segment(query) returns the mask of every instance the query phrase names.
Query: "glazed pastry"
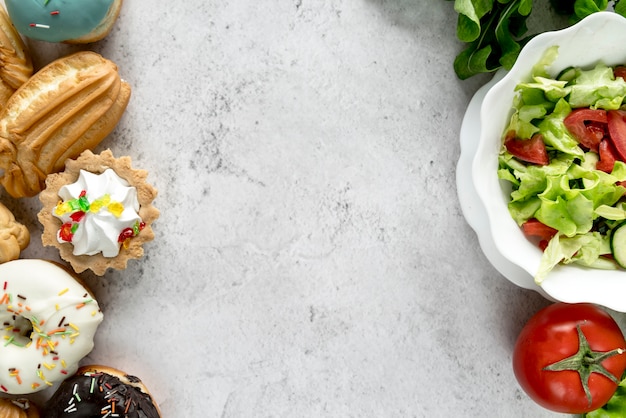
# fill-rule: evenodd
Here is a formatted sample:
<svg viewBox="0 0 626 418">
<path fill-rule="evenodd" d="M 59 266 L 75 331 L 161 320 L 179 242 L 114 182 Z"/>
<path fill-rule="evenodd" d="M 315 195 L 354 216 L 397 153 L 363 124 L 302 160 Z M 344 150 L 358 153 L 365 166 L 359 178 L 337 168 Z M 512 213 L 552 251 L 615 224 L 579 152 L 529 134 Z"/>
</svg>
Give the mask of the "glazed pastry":
<svg viewBox="0 0 626 418">
<path fill-rule="evenodd" d="M 85 366 L 80 368 L 76 374 L 64 381 L 46 404 L 42 414 L 43 418 L 59 418 L 63 417 L 82 418 L 102 417 L 145 418 L 161 418 L 160 409 L 141 380 L 116 369 L 105 366 Z"/>
<path fill-rule="evenodd" d="M 76 157 L 86 149 L 91 149 L 101 142 L 115 127 L 124 112 L 130 97 L 130 86 L 120 79 L 116 65 L 112 62 L 93 52 L 84 51 L 54 61 L 36 73 L 13 94 L 0 114 L 0 168 L 5 170 L 0 182 L 12 197 L 35 196 L 42 188 L 47 175 L 62 170 L 66 159 Z"/>
<path fill-rule="evenodd" d="M 28 400 L 26 399 L 16 399 L 0 398 L 0 418 L 39 418 L 40 416 L 37 407 Z"/>
<path fill-rule="evenodd" d="M 28 246 L 30 239 L 30 235 L 28 229 L 23 225 L 15 220 L 13 213 L 5 206 L 0 202 L 0 263 L 3 263 L 12 260 L 18 259 L 21 252 L 23 250 Z"/>
<path fill-rule="evenodd" d="M 49 42 L 88 43 L 97 41 L 105 37 L 110 31 L 119 14 L 123 0 L 4 0 L 11 18 L 20 33 L 30 38 Z"/>
<path fill-rule="evenodd" d="M 94 345 L 93 339 L 96 331 L 103 318 L 97 302 L 92 295 L 75 276 L 57 264 L 43 260 L 33 259 L 21 259 L 0 264 L 0 317 L 2 341 L 0 348 L 0 391 L 9 394 L 24 394 L 33 393 L 49 387 L 75 373 L 78 367 L 78 362 L 91 351 Z"/>
<path fill-rule="evenodd" d="M 43 207 L 37 217 L 44 227 L 42 238 L 43 245 L 59 247 L 61 257 L 70 263 L 73 269 L 79 273 L 90 268 L 96 275 L 103 275 L 107 268 L 122 269 L 126 268 L 128 260 L 143 257 L 143 244 L 155 238 L 151 226 L 160 213 L 152 204 L 158 191 L 146 182 L 148 171 L 132 169 L 130 157 L 115 158 L 111 152 L 107 150 L 98 155 L 86 150 L 77 160 L 67 160 L 65 171 L 48 176 L 45 190 L 39 194 Z"/>
<path fill-rule="evenodd" d="M 13 92 L 28 80 L 33 73 L 33 67 L 31 58 L 26 46 L 10 20 L 4 8 L 0 7 L 0 109 L 6 103 Z"/>
</svg>

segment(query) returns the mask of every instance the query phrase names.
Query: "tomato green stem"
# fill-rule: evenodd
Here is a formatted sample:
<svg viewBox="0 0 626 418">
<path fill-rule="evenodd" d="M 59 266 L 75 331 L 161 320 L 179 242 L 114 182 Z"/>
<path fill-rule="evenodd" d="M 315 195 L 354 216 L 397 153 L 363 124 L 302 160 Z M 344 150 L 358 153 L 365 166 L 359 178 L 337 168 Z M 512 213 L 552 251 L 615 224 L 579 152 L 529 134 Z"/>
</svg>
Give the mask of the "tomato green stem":
<svg viewBox="0 0 626 418">
<path fill-rule="evenodd" d="M 590 406 L 592 402 L 592 397 L 589 388 L 588 382 L 592 373 L 598 373 L 606 377 L 616 384 L 619 384 L 619 379 L 607 370 L 601 363 L 605 360 L 616 355 L 620 355 L 625 353 L 626 349 L 622 348 L 618 348 L 607 352 L 598 352 L 591 349 L 587 340 L 579 325 L 576 326 L 579 340 L 579 348 L 577 352 L 571 356 L 545 367 L 544 370 L 549 371 L 561 371 L 570 370 L 575 371 L 579 374 L 582 386 Z"/>
</svg>

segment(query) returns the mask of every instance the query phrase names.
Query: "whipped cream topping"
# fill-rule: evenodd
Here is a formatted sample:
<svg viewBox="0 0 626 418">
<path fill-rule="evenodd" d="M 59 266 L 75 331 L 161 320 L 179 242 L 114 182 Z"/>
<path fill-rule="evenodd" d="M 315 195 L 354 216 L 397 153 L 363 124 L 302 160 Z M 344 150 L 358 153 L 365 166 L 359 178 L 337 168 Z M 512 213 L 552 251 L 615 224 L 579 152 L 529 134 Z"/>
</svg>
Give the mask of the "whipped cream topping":
<svg viewBox="0 0 626 418">
<path fill-rule="evenodd" d="M 114 257 L 118 255 L 121 247 L 127 245 L 128 241 L 138 234 L 144 225 L 138 213 L 139 205 L 136 188 L 131 186 L 111 169 L 108 169 L 101 174 L 95 174 L 81 169 L 77 182 L 59 188 L 58 196 L 62 199 L 53 210 L 53 215 L 62 221 L 62 225 L 57 234 L 57 238 L 60 243 L 69 242 L 73 244 L 73 255 L 94 255 L 101 252 L 104 257 Z"/>
</svg>

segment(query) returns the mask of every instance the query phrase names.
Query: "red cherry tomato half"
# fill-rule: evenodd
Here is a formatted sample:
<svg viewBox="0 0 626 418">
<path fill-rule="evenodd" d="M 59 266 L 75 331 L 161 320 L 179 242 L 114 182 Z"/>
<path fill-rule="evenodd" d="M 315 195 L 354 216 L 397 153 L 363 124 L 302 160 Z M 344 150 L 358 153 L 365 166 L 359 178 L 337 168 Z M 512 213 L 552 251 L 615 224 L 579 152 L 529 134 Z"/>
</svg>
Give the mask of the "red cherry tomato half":
<svg viewBox="0 0 626 418">
<path fill-rule="evenodd" d="M 596 164 L 596 169 L 603 171 L 607 173 L 611 173 L 614 167 L 615 163 L 618 159 L 617 153 L 614 148 L 611 141 L 604 139 L 600 142 L 598 149 L 599 160 Z"/>
<path fill-rule="evenodd" d="M 614 76 L 617 77 L 615 78 L 620 77 L 626 80 L 626 66 L 621 65 L 614 67 Z"/>
<path fill-rule="evenodd" d="M 522 224 L 522 229 L 525 235 L 529 237 L 537 237 L 543 240 L 551 240 L 558 231 L 555 229 L 544 224 L 538 220 L 534 218 L 528 220 Z"/>
<path fill-rule="evenodd" d="M 544 251 L 547 246 L 548 246 L 549 242 L 559 231 L 544 224 L 538 220 L 534 218 L 528 220 L 522 224 L 522 230 L 526 237 L 531 238 L 539 238 L 538 247 Z"/>
<path fill-rule="evenodd" d="M 582 108 L 573 110 L 563 121 L 564 125 L 580 144 L 590 150 L 597 151 L 598 146 L 605 135 L 607 120 L 607 115 L 606 110 Z"/>
<path fill-rule="evenodd" d="M 608 130 L 611 140 L 619 158 L 622 161 L 626 161 L 626 121 L 624 118 L 626 112 L 618 110 L 612 110 L 608 112 Z"/>
<path fill-rule="evenodd" d="M 545 144 L 543 141 L 543 136 L 539 134 L 535 134 L 531 139 L 520 139 L 516 138 L 515 132 L 512 131 L 507 133 L 504 144 L 508 152 L 520 160 L 540 165 L 545 165 L 549 164 L 549 158 Z"/>
<path fill-rule="evenodd" d="M 513 367 L 516 378 L 523 389 L 532 399 L 545 408 L 558 412 L 573 414 L 581 414 L 597 409 L 605 404 L 616 391 L 618 382 L 626 368 L 626 342 L 618 325 L 606 311 L 592 304 L 578 304 L 556 303 L 543 309 L 530 319 L 521 332 L 515 345 L 513 355 Z"/>
</svg>

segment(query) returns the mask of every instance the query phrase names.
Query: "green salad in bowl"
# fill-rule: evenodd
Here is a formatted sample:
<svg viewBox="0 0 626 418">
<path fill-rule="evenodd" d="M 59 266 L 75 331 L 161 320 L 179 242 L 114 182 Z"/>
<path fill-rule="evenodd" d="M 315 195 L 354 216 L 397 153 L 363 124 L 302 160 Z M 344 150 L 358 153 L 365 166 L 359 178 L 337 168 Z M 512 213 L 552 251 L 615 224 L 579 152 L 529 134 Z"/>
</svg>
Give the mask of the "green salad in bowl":
<svg viewBox="0 0 626 418">
<path fill-rule="evenodd" d="M 472 178 L 479 200 L 484 207 L 494 245 L 503 257 L 529 274 L 528 278 L 515 278 L 516 284 L 528 288 L 539 287 L 554 299 L 569 302 L 593 302 L 621 311 L 626 311 L 626 179 L 626 19 L 610 11 L 591 15 L 570 28 L 538 35 L 525 46 L 512 69 L 486 93 L 480 112 L 480 136 L 476 153 L 472 162 Z"/>
<path fill-rule="evenodd" d="M 621 110 L 626 94 L 626 66 L 610 66 L 600 63 L 590 69 L 571 67 L 564 69 L 555 79 L 544 73 L 541 61 L 535 68 L 531 81 L 517 84 L 514 105 L 514 112 L 505 131 L 498 171 L 499 178 L 510 182 L 512 186 L 511 199 L 508 205 L 509 212 L 528 237 L 537 240 L 543 252 L 541 264 L 535 276 L 536 281 L 541 282 L 556 264 L 563 263 L 576 263 L 593 268 L 612 269 L 626 266 L 626 175 L 626 110 Z M 555 46 L 547 51 L 544 60 L 550 63 L 559 52 Z"/>
</svg>

